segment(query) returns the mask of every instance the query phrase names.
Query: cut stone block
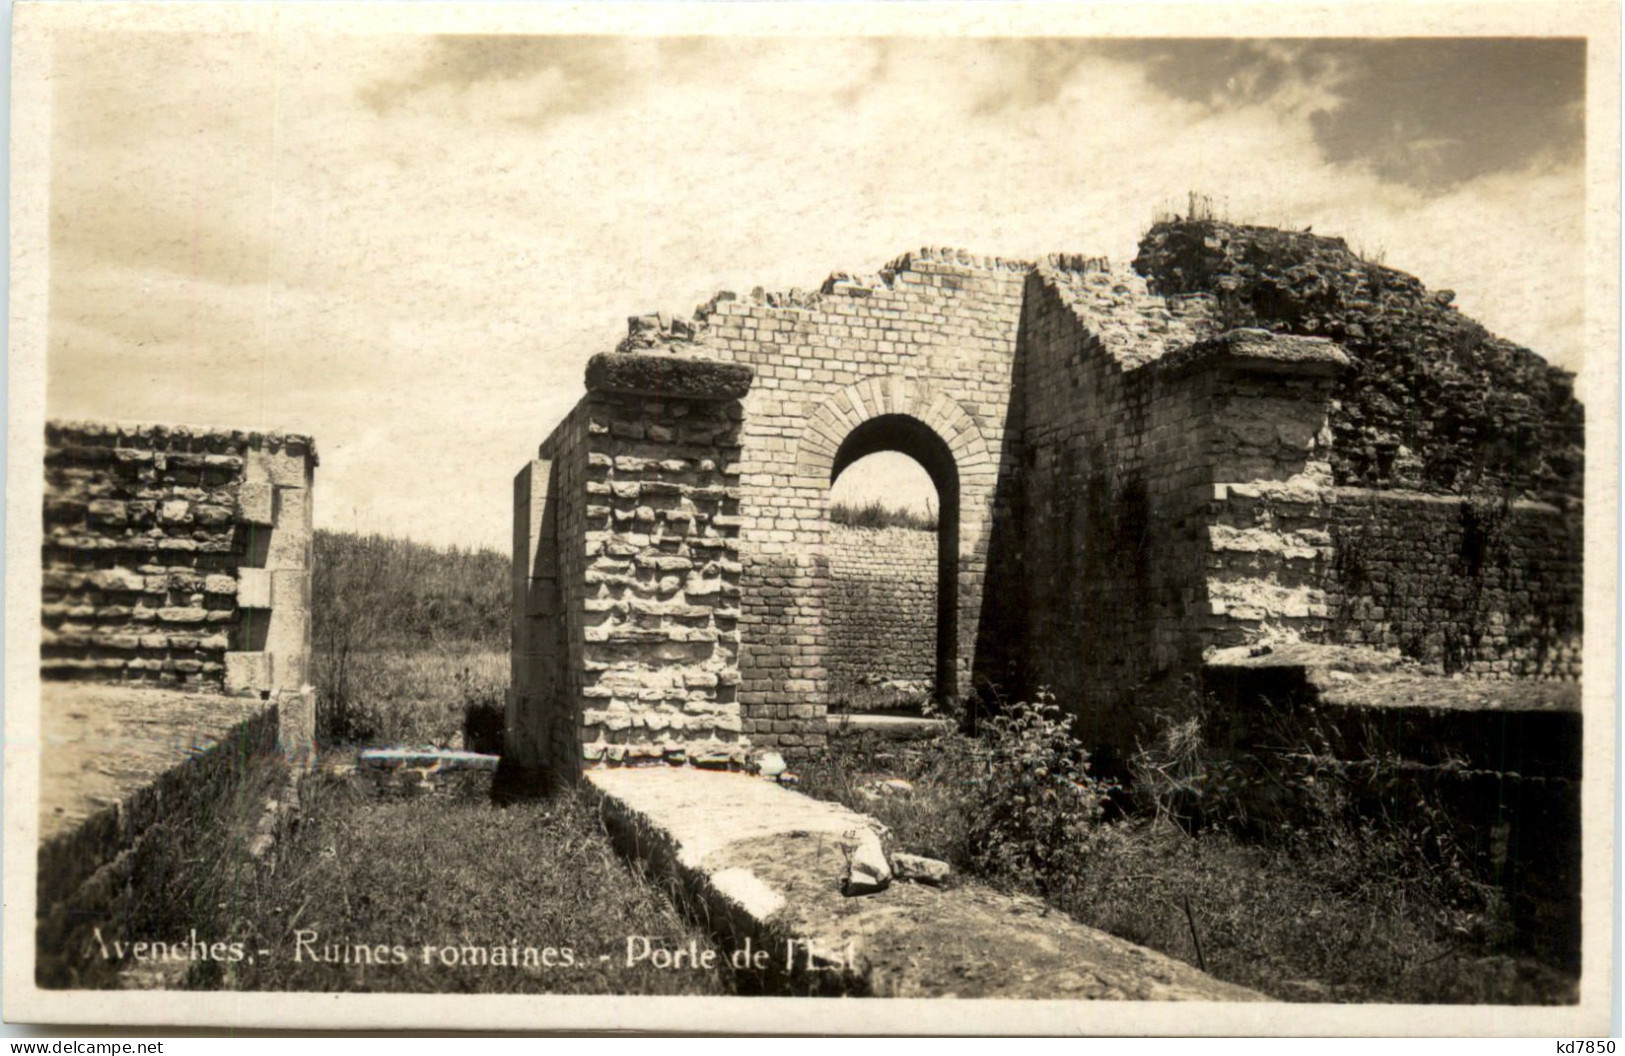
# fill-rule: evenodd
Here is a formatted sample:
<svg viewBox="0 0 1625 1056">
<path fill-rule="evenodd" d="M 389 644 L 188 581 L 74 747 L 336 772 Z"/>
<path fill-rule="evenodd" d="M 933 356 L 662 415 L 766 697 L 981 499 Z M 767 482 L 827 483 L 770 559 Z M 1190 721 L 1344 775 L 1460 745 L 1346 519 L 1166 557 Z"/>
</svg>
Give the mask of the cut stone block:
<svg viewBox="0 0 1625 1056">
<path fill-rule="evenodd" d="M 228 691 L 259 691 L 269 689 L 271 685 L 271 662 L 268 654 L 255 652 L 226 652 L 225 656 L 225 684 Z"/>
<path fill-rule="evenodd" d="M 270 571 L 271 587 L 271 607 L 278 610 L 287 609 L 309 609 L 310 575 L 304 570 L 279 570 Z"/>
<path fill-rule="evenodd" d="M 237 519 L 241 523 L 268 527 L 274 524 L 274 486 L 266 482 L 241 484 L 238 492 L 236 513 Z"/>
<path fill-rule="evenodd" d="M 237 586 L 237 603 L 239 608 L 261 610 L 272 608 L 272 575 L 267 569 L 244 568 L 239 571 Z"/>
</svg>

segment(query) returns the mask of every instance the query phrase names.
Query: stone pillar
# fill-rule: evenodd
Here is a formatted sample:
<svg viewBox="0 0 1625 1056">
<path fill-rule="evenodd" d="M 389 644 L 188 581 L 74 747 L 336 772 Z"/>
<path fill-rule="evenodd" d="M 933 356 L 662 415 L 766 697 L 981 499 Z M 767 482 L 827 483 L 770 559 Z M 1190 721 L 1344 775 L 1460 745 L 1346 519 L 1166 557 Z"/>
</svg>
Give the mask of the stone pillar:
<svg viewBox="0 0 1625 1056">
<path fill-rule="evenodd" d="M 505 762 L 518 771 L 538 769 L 558 779 L 573 780 L 584 766 L 654 764 L 733 765 L 743 763 L 745 747 L 737 697 L 739 640 L 738 462 L 741 403 L 753 377 L 750 367 L 682 355 L 623 352 L 595 356 L 587 368 L 587 395 L 541 447 L 542 460 L 524 469 L 515 485 L 514 682 L 509 695 Z"/>
<path fill-rule="evenodd" d="M 549 757 L 546 723 L 550 717 L 560 664 L 557 589 L 557 505 L 548 503 L 551 461 L 532 460 L 515 476 L 514 493 L 511 643 L 511 682 L 507 697 L 503 754 L 509 763 L 529 772 L 546 767 Z"/>
<path fill-rule="evenodd" d="M 313 523 L 312 494 L 316 458 L 309 446 L 290 442 L 279 446 L 257 445 L 246 452 L 244 481 L 239 491 L 237 515 L 247 534 L 247 552 L 238 574 L 239 625 L 232 650 L 224 655 L 227 690 L 259 693 L 278 702 L 281 746 L 292 756 L 309 758 L 314 742 L 314 692 L 308 684 L 311 626 L 310 606 Z"/>
</svg>

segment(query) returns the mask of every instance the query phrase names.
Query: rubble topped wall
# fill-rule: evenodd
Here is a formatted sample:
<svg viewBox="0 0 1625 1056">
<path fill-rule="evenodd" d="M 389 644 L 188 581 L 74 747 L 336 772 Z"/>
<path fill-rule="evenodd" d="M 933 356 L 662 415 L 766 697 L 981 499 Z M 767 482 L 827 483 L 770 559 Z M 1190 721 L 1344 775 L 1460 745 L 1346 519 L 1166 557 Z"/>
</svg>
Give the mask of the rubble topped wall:
<svg viewBox="0 0 1625 1056">
<path fill-rule="evenodd" d="M 1503 493 L 1552 500 L 1583 495 L 1583 410 L 1574 397 L 1572 374 L 1551 365 L 1535 353 L 1496 336 L 1452 306 L 1453 291 L 1430 291 L 1413 276 L 1358 258 L 1342 239 L 1214 221 L 1157 223 L 1143 239 L 1134 265 L 1156 293 L 1181 297 L 1200 309 L 1210 333 L 1244 326 L 1336 340 L 1349 354 L 1354 367 L 1341 378 L 1332 415 L 1332 462 L 1336 483 L 1448 493 Z"/>
</svg>

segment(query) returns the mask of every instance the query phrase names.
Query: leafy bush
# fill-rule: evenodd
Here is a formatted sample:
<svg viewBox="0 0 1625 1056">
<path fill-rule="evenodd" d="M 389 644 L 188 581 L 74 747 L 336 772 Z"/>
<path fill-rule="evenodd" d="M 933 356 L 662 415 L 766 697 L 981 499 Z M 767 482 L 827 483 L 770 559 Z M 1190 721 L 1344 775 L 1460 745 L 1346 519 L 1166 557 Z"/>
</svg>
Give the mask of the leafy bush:
<svg viewBox="0 0 1625 1056">
<path fill-rule="evenodd" d="M 969 831 L 973 862 L 987 875 L 1008 879 L 1046 892 L 1082 865 L 1097 842 L 1108 798 L 1114 786 L 1091 776 L 1088 754 L 1071 734 L 1071 723 L 1049 692 L 1040 690 L 1034 701 L 1012 704 L 986 724 L 985 739 L 986 778 L 970 806 Z"/>
<path fill-rule="evenodd" d="M 800 768 L 803 790 L 873 815 L 891 829 L 898 849 L 947 860 L 958 870 L 1012 888 L 1031 890 L 1084 923 L 1206 968 L 1220 978 L 1293 1001 L 1572 1003 L 1576 975 L 1558 959 L 1511 943 L 1507 906 L 1462 858 L 1450 855 L 1439 807 L 1424 800 L 1403 814 L 1393 798 L 1374 800 L 1396 776 L 1380 759 L 1363 764 L 1337 763 L 1309 720 L 1276 729 L 1286 750 L 1256 765 L 1227 757 L 1207 743 L 1207 701 L 1188 692 L 1164 701 L 1159 720 L 1129 763 L 1132 783 L 1123 799 L 1138 809 L 1124 817 L 1105 809 L 1114 787 L 1089 773 L 1089 759 L 1048 693 L 1029 704 L 1003 704 L 975 737 L 949 733 L 927 741 L 889 742 L 869 734 L 833 737 L 822 755 Z M 876 786 L 891 776 L 913 783 L 906 795 L 876 795 Z"/>
</svg>

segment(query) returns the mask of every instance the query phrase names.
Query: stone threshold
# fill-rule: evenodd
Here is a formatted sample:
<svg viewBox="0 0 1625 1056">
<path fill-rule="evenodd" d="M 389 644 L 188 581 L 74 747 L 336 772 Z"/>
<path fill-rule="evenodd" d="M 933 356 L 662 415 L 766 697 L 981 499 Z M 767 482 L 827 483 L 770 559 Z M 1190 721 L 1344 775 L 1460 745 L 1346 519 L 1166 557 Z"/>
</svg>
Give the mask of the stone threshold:
<svg viewBox="0 0 1625 1056">
<path fill-rule="evenodd" d="M 676 882 L 688 901 L 686 909 L 715 932 L 733 958 L 749 958 L 737 979 L 745 992 L 901 997 L 1249 1001 L 1266 999 L 1254 991 L 1220 981 L 1182 962 L 1081 924 L 1035 898 L 1004 894 L 970 881 L 938 887 L 899 881 L 876 893 L 848 898 L 840 892 L 849 857 L 868 833 L 884 830 L 869 817 L 745 774 L 664 768 L 587 771 L 583 779 L 601 800 L 603 818 L 621 851 Z"/>
</svg>

